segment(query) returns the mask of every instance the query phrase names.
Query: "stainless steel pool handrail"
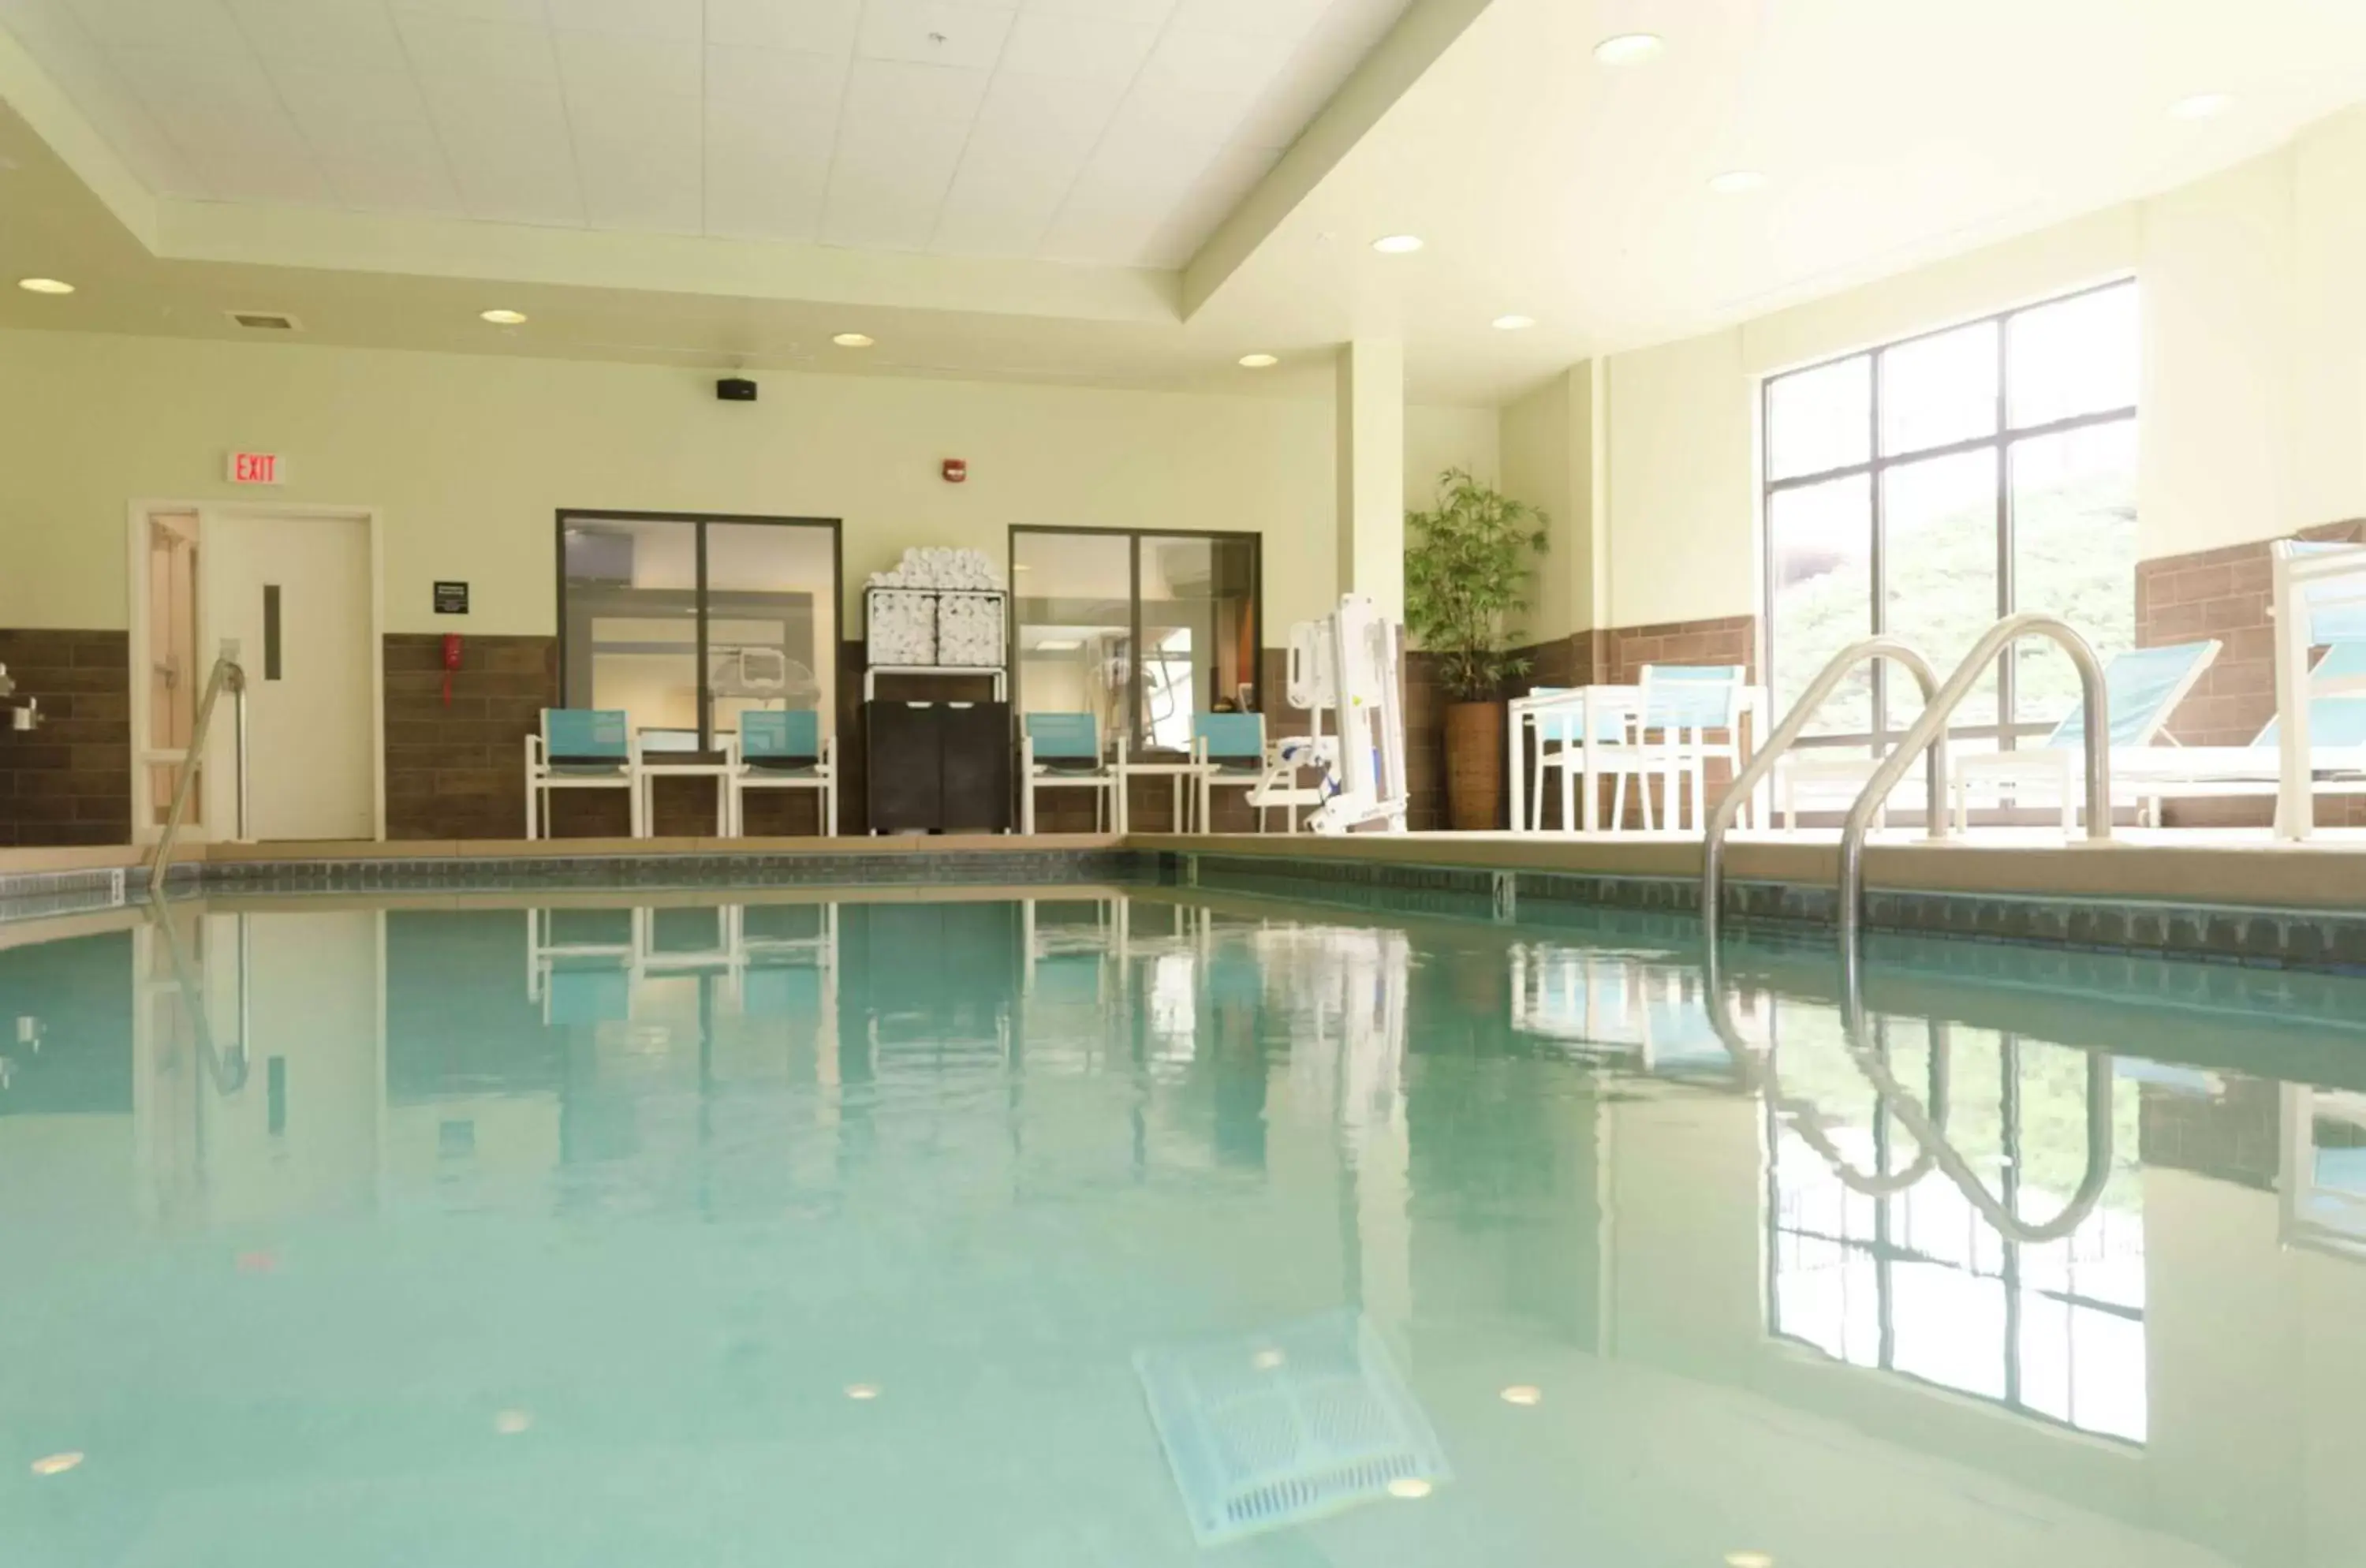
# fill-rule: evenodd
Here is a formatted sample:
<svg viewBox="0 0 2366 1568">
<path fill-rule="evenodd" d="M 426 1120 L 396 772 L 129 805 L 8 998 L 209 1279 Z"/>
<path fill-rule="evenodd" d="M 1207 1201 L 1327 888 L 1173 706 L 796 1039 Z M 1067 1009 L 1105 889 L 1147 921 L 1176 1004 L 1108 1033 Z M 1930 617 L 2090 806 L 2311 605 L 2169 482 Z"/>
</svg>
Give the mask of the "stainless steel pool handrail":
<svg viewBox="0 0 2366 1568">
<path fill-rule="evenodd" d="M 245 767 L 244 671 L 235 659 L 236 644 L 228 642 L 211 670 L 193 725 L 190 740 L 185 751 L 181 774 L 149 874 L 151 892 L 162 893 L 195 784 L 204 765 L 205 751 L 217 703 L 224 688 L 232 691 L 237 708 L 240 754 L 237 765 L 242 831 L 244 818 Z"/>
<path fill-rule="evenodd" d="M 1853 643 L 1830 660 L 1724 794 L 1710 817 L 1704 840 L 1699 911 L 1711 942 L 1715 941 L 1721 911 L 1724 840 L 1743 807 L 1799 739 L 1831 694 L 1860 666 L 1884 659 L 1904 665 L 1917 681 L 1928 709 L 1940 685 L 1932 666 L 1920 651 L 1900 639 L 1882 635 Z M 1944 837 L 1947 831 L 1945 738 L 1944 730 L 1929 742 L 1929 772 L 1926 814 L 1933 837 Z"/>
<path fill-rule="evenodd" d="M 1853 950 L 1862 920 L 1864 849 L 1871 823 L 1910 764 L 1914 753 L 1943 737 L 1955 709 L 1993 667 L 2001 650 L 2034 634 L 2052 639 L 2070 656 L 2079 671 L 2082 688 L 2089 840 L 2101 842 L 2112 839 L 2108 693 L 2101 665 L 2087 639 L 2060 617 L 2036 613 L 2023 613 L 2000 619 L 1976 643 L 1935 697 L 1927 698 L 1923 710 L 1893 751 L 1881 760 L 1847 816 L 1840 848 L 1838 922 L 1845 963 Z M 1934 816 L 1942 816 L 1943 800 L 1934 799 Z M 1944 837 L 1944 825 L 1934 825 L 1932 837 Z"/>
</svg>

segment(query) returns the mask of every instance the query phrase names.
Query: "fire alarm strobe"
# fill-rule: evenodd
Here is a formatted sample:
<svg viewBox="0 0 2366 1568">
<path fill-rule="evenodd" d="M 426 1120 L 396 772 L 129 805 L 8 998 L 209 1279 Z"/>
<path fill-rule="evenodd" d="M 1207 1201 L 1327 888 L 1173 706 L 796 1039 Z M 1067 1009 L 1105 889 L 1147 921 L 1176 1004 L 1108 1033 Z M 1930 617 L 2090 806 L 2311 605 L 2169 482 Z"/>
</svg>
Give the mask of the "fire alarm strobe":
<svg viewBox="0 0 2366 1568">
<path fill-rule="evenodd" d="M 946 482 L 957 484 L 965 482 L 968 473 L 968 467 L 965 460 L 957 458 L 943 459 L 941 467 L 942 476 Z"/>
</svg>

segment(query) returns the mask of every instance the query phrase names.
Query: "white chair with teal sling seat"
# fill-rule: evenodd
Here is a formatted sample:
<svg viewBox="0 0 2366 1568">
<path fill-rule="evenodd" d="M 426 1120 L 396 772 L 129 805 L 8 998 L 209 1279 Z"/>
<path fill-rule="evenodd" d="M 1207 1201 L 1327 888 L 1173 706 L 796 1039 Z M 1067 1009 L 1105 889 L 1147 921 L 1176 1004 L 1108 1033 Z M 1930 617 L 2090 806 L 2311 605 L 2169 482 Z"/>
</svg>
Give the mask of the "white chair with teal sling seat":
<svg viewBox="0 0 2366 1568">
<path fill-rule="evenodd" d="M 2144 772 L 2157 755 L 2173 771 L 2180 752 L 2175 747 L 2158 747 L 2171 716 L 2220 653 L 2223 645 L 2214 639 L 2133 650 L 2115 655 L 2104 668 L 2114 782 Z M 1976 793 L 2000 804 L 2008 795 L 2017 807 L 2038 803 L 2058 807 L 2066 833 L 2076 829 L 2084 791 L 2084 701 L 2076 703 L 2037 749 L 1949 756 L 1949 773 L 1957 830 L 1966 830 Z M 2131 792 L 2115 788 L 2116 798 Z"/>
<path fill-rule="evenodd" d="M 1591 748 L 1597 774 L 1618 781 L 1614 825 L 1624 825 L 1627 782 L 1639 783 L 1646 831 L 1659 829 L 1650 781 L 1662 779 L 1670 828 L 1684 829 L 1684 784 L 1689 780 L 1694 828 L 1704 823 L 1707 762 L 1719 759 L 1739 767 L 1741 718 L 1748 674 L 1742 666 L 1645 665 L 1631 732 L 1614 738 L 1596 738 Z M 1554 762 L 1564 772 L 1566 788 L 1575 784 L 1588 747 L 1568 743 Z"/>
<path fill-rule="evenodd" d="M 1217 787 L 1239 787 L 1256 813 L 1256 831 L 1267 831 L 1267 812 L 1278 802 L 1267 797 L 1266 781 L 1270 769 L 1267 756 L 1263 715 L 1253 713 L 1212 713 L 1193 715 L 1191 750 L 1197 814 L 1197 831 L 1212 831 L 1212 794 Z"/>
<path fill-rule="evenodd" d="M 741 713 L 728 775 L 728 820 L 725 830 L 733 837 L 745 835 L 745 796 L 749 790 L 806 790 L 817 794 L 817 833 L 826 837 L 838 837 L 837 739 L 821 736 L 818 712 L 808 709 L 785 711 L 753 710 Z"/>
<path fill-rule="evenodd" d="M 627 716 L 623 710 L 544 709 L 537 732 L 525 737 L 526 836 L 530 840 L 548 836 L 551 797 L 557 790 L 622 789 L 627 797 L 631 837 L 647 837 L 638 746 L 631 732 Z"/>
<path fill-rule="evenodd" d="M 1022 716 L 1020 777 L 1021 832 L 1031 835 L 1035 830 L 1035 797 L 1038 790 L 1051 788 L 1087 789 L 1095 793 L 1096 830 L 1125 831 L 1125 806 L 1121 782 L 1124 776 L 1126 744 L 1122 735 L 1116 739 L 1114 761 L 1103 755 L 1095 715 L 1088 713 L 1031 713 Z"/>
<path fill-rule="evenodd" d="M 2114 800 L 2133 800 L 2155 817 L 2165 800 L 2270 796 L 2279 793 L 2282 770 L 2282 725 L 2272 719 L 2248 747 L 2158 747 L 2113 753 Z M 2307 782 L 2311 796 L 2366 795 L 2366 641 L 2338 641 L 2329 646 L 2309 672 Z"/>
<path fill-rule="evenodd" d="M 1583 732 L 1588 710 L 1592 713 L 1597 745 L 1614 745 L 1629 740 L 1629 715 L 1612 706 L 1574 704 L 1566 709 L 1540 711 L 1531 723 L 1534 739 L 1533 781 L 1527 798 L 1529 822 L 1513 827 L 1542 831 L 1544 813 L 1545 780 L 1549 767 L 1561 773 L 1560 831 L 1572 831 L 1576 821 L 1574 804 L 1583 773 Z M 1535 687 L 1527 694 L 1532 699 L 1576 694 L 1572 687 Z M 1625 784 L 1623 777 L 1613 820 L 1623 815 Z"/>
</svg>

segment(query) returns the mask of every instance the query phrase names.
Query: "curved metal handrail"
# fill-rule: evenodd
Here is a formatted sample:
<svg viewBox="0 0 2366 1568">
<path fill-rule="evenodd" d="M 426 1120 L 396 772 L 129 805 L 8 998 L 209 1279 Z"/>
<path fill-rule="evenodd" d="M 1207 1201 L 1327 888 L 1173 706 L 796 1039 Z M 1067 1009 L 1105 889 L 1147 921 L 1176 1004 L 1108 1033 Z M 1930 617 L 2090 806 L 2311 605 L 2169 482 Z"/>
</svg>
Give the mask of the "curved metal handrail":
<svg viewBox="0 0 2366 1568">
<path fill-rule="evenodd" d="M 1710 818 L 1704 840 L 1700 910 L 1713 944 L 1721 913 L 1724 840 L 1741 808 L 1799 738 L 1831 693 L 1860 666 L 1883 658 L 1904 665 L 1920 684 L 1927 709 L 1937 694 L 1939 682 L 1933 668 L 1920 651 L 1899 639 L 1885 636 L 1865 639 L 1849 646 L 1830 660 L 1726 791 Z M 1944 731 L 1929 743 L 1928 818 L 1933 836 L 1944 837 L 1947 829 Z"/>
<path fill-rule="evenodd" d="M 149 877 L 151 890 L 161 893 L 195 784 L 201 770 L 213 713 L 222 690 L 242 694 L 246 680 L 242 667 L 226 651 L 212 666 L 194 722 L 180 776 L 163 834 L 150 867 Z"/>
<path fill-rule="evenodd" d="M 1991 669 L 2002 649 L 2025 637 L 2043 634 L 2067 652 L 2078 668 L 2082 686 L 2089 839 L 2104 842 L 2112 839 L 2108 693 L 2101 662 L 2085 638 L 2060 617 L 2028 612 L 2000 620 L 1976 643 L 1935 697 L 1927 697 L 1922 712 L 1894 750 L 1882 760 L 1848 814 L 1841 843 L 1838 920 L 1845 961 L 1857 938 L 1862 916 L 1864 847 L 1873 818 L 1910 764 L 1913 754 L 1943 736 L 1955 710 Z M 1944 818 L 1944 799 L 1936 794 L 1934 771 L 1933 822 Z"/>
</svg>

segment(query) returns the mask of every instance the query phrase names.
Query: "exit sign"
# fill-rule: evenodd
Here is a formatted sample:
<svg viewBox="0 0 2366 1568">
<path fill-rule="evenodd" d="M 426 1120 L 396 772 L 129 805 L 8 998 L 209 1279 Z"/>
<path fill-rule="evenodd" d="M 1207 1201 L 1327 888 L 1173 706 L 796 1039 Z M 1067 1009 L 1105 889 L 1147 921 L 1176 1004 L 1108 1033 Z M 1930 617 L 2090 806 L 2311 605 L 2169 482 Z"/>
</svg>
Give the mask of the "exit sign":
<svg viewBox="0 0 2366 1568">
<path fill-rule="evenodd" d="M 283 459 L 276 454 L 254 452 L 232 452 L 228 457 L 228 478 L 231 483 L 244 485 L 278 485 L 284 482 L 285 469 Z"/>
</svg>

